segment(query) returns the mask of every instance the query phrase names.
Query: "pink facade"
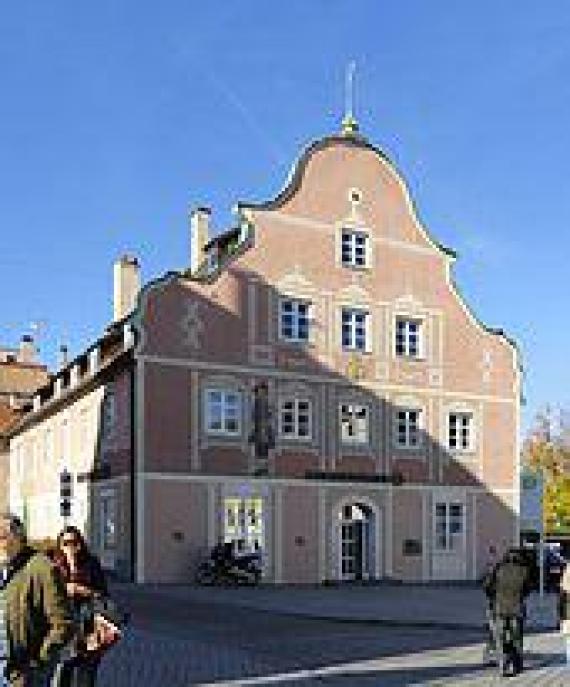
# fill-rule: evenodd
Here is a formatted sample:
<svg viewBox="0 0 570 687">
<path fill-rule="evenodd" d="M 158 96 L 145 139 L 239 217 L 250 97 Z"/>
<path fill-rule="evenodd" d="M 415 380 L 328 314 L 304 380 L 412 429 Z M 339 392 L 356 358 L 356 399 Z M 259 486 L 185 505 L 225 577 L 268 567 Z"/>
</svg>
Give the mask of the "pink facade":
<svg viewBox="0 0 570 687">
<path fill-rule="evenodd" d="M 298 583 L 384 577 L 412 580 L 474 578 L 481 572 L 491 538 L 501 548 L 518 539 L 518 428 L 520 385 L 516 348 L 502 333 L 485 328 L 470 311 L 451 279 L 453 253 L 439 245 L 420 224 L 401 177 L 383 154 L 356 135 L 326 138 L 307 149 L 287 186 L 275 200 L 259 205 L 241 205 L 233 252 L 221 268 L 213 264 L 195 275 L 171 273 L 144 288 L 134 323 L 140 335 L 135 351 L 135 424 L 137 579 L 151 581 L 185 581 L 202 552 L 222 537 L 263 548 L 267 580 Z M 275 439 L 265 458 L 254 446 L 255 393 L 259 383 L 266 383 L 270 426 Z M 117 381 L 117 393 L 129 407 L 126 393 Z M 122 424 L 126 432 L 130 424 L 125 413 Z"/>
</svg>

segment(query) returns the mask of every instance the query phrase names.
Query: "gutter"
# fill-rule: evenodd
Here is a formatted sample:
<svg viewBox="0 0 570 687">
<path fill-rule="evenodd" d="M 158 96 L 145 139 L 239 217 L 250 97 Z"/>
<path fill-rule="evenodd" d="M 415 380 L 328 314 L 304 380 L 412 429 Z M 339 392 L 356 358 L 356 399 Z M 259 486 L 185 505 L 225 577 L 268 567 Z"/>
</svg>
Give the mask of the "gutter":
<svg viewBox="0 0 570 687">
<path fill-rule="evenodd" d="M 136 429 L 135 425 L 136 421 L 136 376 L 137 358 L 134 356 L 134 363 L 131 367 L 130 374 L 130 450 L 131 455 L 130 476 L 130 541 L 130 582 L 136 582 L 136 572 L 137 568 L 136 563 L 137 552 L 136 539 L 138 523 L 137 520 L 136 497 Z"/>
</svg>

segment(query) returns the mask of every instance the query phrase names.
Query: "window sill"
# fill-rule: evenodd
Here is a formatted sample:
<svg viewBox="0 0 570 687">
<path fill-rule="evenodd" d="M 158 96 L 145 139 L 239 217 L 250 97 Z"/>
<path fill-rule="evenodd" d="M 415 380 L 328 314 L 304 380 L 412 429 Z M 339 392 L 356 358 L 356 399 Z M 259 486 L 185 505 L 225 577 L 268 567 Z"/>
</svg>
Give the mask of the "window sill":
<svg viewBox="0 0 570 687">
<path fill-rule="evenodd" d="M 284 446 L 288 444 L 292 444 L 295 445 L 299 444 L 312 445 L 313 440 L 312 437 L 299 437 L 288 435 L 285 436 L 280 434 L 279 439 L 280 444 Z"/>
<path fill-rule="evenodd" d="M 418 356 L 413 356 L 394 353 L 394 360 L 399 362 L 420 363 L 427 363 L 428 359 L 426 355 Z"/>
<path fill-rule="evenodd" d="M 355 450 L 361 452 L 366 451 L 370 451 L 371 447 L 369 442 L 345 442 L 343 441 L 340 443 L 341 451 Z"/>
<path fill-rule="evenodd" d="M 358 266 L 360 265 L 355 265 L 348 263 L 343 263 L 341 260 L 340 266 L 343 268 L 360 272 L 372 272 L 372 266 L 368 265 Z"/>
<path fill-rule="evenodd" d="M 225 439 L 238 440 L 242 438 L 242 433 L 231 433 L 221 432 L 207 431 L 205 434 L 205 438 L 212 439 Z"/>
<path fill-rule="evenodd" d="M 477 458 L 477 454 L 476 450 L 472 449 L 467 450 L 453 449 L 449 447 L 446 449 L 451 456 L 458 458 L 462 458 L 470 460 L 473 460 Z"/>
<path fill-rule="evenodd" d="M 401 451 L 405 453 L 419 453 L 425 451 L 425 447 L 423 443 L 418 445 L 413 446 L 403 445 L 395 443 L 391 446 L 394 450 Z"/>
<path fill-rule="evenodd" d="M 286 339 L 280 337 L 277 342 L 277 345 L 282 346 L 289 347 L 297 349 L 311 349 L 315 348 L 315 343 L 310 340 L 304 340 Z"/>
</svg>

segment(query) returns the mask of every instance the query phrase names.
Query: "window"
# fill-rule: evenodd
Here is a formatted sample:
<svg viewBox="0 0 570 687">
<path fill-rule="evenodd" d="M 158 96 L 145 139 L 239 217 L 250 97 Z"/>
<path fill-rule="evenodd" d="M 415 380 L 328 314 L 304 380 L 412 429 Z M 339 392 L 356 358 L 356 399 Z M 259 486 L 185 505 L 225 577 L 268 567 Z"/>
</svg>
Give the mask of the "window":
<svg viewBox="0 0 570 687">
<path fill-rule="evenodd" d="M 89 430 L 89 414 L 87 408 L 82 408 L 79 415 L 79 450 L 82 455 L 87 449 Z"/>
<path fill-rule="evenodd" d="M 234 550 L 241 552 L 247 552 L 262 551 L 264 542 L 264 514 L 263 501 L 261 497 L 228 497 L 224 498 L 224 542 L 233 542 Z"/>
<path fill-rule="evenodd" d="M 440 502 L 435 504 L 435 544 L 437 549 L 441 551 L 457 551 L 461 546 L 463 542 L 464 524 L 464 509 L 462 503 L 456 503 Z"/>
<path fill-rule="evenodd" d="M 304 301 L 291 299 L 282 299 L 280 302 L 280 337 L 285 340 L 293 342 L 305 342 L 309 340 L 309 312 L 310 304 Z"/>
<path fill-rule="evenodd" d="M 53 430 L 50 428 L 45 431 L 44 437 L 44 450 L 43 457 L 44 463 L 49 465 L 52 464 L 54 455 L 54 435 Z"/>
<path fill-rule="evenodd" d="M 311 402 L 306 399 L 301 399 L 295 398 L 282 400 L 280 406 L 280 434 L 285 438 L 306 440 L 311 438 Z"/>
<path fill-rule="evenodd" d="M 102 433 L 105 438 L 109 437 L 113 432 L 116 420 L 116 401 L 114 392 L 108 390 L 103 400 L 102 411 Z"/>
<path fill-rule="evenodd" d="M 112 549 L 116 546 L 117 540 L 117 536 L 116 527 L 117 523 L 116 518 L 116 496 L 110 492 L 101 496 L 100 507 L 100 545 L 103 550 Z"/>
<path fill-rule="evenodd" d="M 404 356 L 412 358 L 417 358 L 421 356 L 421 336 L 422 322 L 416 319 L 402 318 L 398 317 L 396 320 L 396 339 L 395 344 L 396 355 L 400 356 Z"/>
<path fill-rule="evenodd" d="M 362 310 L 343 308 L 342 313 L 342 348 L 363 351 L 367 349 L 367 335 L 368 313 Z"/>
<path fill-rule="evenodd" d="M 419 446 L 421 442 L 421 410 L 417 409 L 401 409 L 397 411 L 397 420 L 396 437 L 398 447 L 407 448 L 415 448 Z"/>
<path fill-rule="evenodd" d="M 463 451 L 469 451 L 473 449 L 474 442 L 473 439 L 473 414 L 466 412 L 453 412 L 449 414 L 448 433 L 448 445 L 450 450 Z"/>
<path fill-rule="evenodd" d="M 32 438 L 30 442 L 30 452 L 29 467 L 30 473 L 35 474 L 38 470 L 39 466 L 40 450 L 40 441 L 39 436 L 36 438 Z"/>
<path fill-rule="evenodd" d="M 206 428 L 208 433 L 212 434 L 235 435 L 239 435 L 241 431 L 241 393 L 233 390 L 211 389 L 206 390 Z"/>
<path fill-rule="evenodd" d="M 341 404 L 340 409 L 341 431 L 341 440 L 343 444 L 364 444 L 368 443 L 368 410 L 367 406 L 355 404 Z"/>
<path fill-rule="evenodd" d="M 343 266 L 360 267 L 366 267 L 368 262 L 367 258 L 368 236 L 367 232 L 345 229 L 342 231 L 341 244 L 341 260 Z"/>
</svg>

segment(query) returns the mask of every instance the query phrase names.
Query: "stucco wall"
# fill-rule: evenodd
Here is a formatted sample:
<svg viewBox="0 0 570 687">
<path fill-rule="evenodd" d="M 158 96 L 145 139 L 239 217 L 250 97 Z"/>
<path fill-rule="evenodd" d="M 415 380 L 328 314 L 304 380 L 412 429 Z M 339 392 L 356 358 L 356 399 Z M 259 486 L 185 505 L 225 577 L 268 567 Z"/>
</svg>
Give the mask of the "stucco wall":
<svg viewBox="0 0 570 687">
<path fill-rule="evenodd" d="M 316 490 L 300 487 L 287 487 L 283 489 L 282 513 L 283 581 L 290 583 L 314 583 L 318 578 L 318 512 L 316 498 Z"/>
<path fill-rule="evenodd" d="M 145 578 L 150 581 L 163 582 L 171 582 L 192 581 L 196 563 L 207 550 L 207 489 L 204 485 L 161 481 L 147 481 L 145 492 L 144 526 L 145 530 L 145 548 L 144 552 L 145 570 Z"/>
</svg>

